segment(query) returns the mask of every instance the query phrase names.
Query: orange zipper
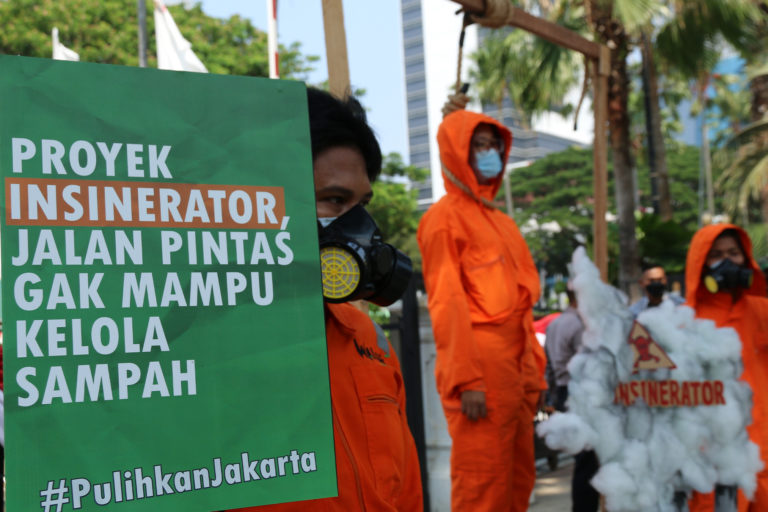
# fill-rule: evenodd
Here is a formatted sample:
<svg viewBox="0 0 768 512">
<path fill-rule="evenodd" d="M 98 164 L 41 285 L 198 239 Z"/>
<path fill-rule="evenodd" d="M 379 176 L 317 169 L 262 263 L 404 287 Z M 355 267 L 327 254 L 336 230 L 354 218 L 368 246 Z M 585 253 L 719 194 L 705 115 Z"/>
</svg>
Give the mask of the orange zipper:
<svg viewBox="0 0 768 512">
<path fill-rule="evenodd" d="M 334 406 L 332 405 L 332 411 L 334 424 L 340 436 L 342 443 L 350 461 L 354 474 L 358 497 L 360 504 L 360 511 L 365 512 L 366 509 L 362 491 L 358 467 L 346 437 L 343 431 Z"/>
</svg>

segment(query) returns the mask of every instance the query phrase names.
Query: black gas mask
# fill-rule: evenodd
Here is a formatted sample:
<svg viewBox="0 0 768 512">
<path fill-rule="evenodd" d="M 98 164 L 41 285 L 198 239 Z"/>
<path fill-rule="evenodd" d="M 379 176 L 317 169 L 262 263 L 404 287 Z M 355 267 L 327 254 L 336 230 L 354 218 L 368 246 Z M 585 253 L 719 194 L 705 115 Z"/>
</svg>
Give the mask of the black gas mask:
<svg viewBox="0 0 768 512">
<path fill-rule="evenodd" d="M 406 255 L 385 242 L 374 220 L 362 206 L 357 205 L 326 226 L 320 228 L 320 253 L 324 299 L 329 302 L 338 303 L 363 299 L 380 306 L 387 306 L 399 299 L 408 285 L 412 272 L 411 259 Z"/>
<path fill-rule="evenodd" d="M 753 280 L 753 270 L 739 266 L 730 259 L 726 258 L 709 267 L 708 267 L 704 277 L 704 284 L 707 290 L 712 293 L 716 293 L 723 290 L 732 290 L 741 288 L 746 289 L 751 287 Z"/>
</svg>

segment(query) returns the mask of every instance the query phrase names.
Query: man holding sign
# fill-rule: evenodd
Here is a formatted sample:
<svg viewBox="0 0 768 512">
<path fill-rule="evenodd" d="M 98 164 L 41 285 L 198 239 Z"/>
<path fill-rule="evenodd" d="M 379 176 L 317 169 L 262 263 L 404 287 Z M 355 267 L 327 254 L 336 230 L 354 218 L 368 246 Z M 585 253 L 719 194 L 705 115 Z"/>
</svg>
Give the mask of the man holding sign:
<svg viewBox="0 0 768 512">
<path fill-rule="evenodd" d="M 385 306 L 401 296 L 408 281 L 410 261 L 398 251 L 382 242 L 375 224 L 364 208 L 373 196 L 371 186 L 381 169 L 381 151 L 360 104 L 352 98 L 341 101 L 325 92 L 309 88 L 308 93 L 310 125 L 318 220 L 321 227 L 320 240 L 329 364 L 339 497 L 320 500 L 250 508 L 243 510 L 284 512 L 310 510 L 335 511 L 422 511 L 422 495 L 418 457 L 405 415 L 405 391 L 398 360 L 382 331 L 368 316 L 346 302 L 362 298 Z M 353 263 L 343 249 L 353 246 L 349 238 L 354 238 L 366 254 L 380 254 L 375 258 L 362 258 Z M 344 277 L 348 271 L 358 274 L 351 283 Z"/>
</svg>

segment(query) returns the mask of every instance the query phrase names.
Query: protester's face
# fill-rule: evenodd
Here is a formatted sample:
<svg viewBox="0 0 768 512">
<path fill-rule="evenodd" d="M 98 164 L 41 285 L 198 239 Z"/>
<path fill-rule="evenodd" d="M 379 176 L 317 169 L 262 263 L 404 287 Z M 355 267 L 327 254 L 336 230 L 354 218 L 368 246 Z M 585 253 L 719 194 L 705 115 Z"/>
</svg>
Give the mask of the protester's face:
<svg viewBox="0 0 768 512">
<path fill-rule="evenodd" d="M 714 264 L 723 259 L 728 258 L 734 263 L 740 266 L 743 266 L 745 262 L 745 256 L 738 243 L 732 236 L 721 237 L 716 239 L 707 255 L 706 264 L 711 267 Z"/>
<path fill-rule="evenodd" d="M 480 173 L 478 169 L 476 154 L 492 149 L 500 153 L 502 145 L 501 139 L 497 136 L 495 131 L 490 125 L 484 124 L 480 124 L 474 131 L 470 143 L 470 165 L 474 171 L 476 176 L 481 184 L 488 183 L 491 179 L 483 177 Z"/>
<path fill-rule="evenodd" d="M 655 267 L 646 270 L 643 274 L 641 281 L 641 285 L 645 287 L 652 283 L 660 283 L 665 285 L 667 284 L 667 280 L 665 272 L 662 267 Z"/>
<path fill-rule="evenodd" d="M 358 149 L 346 147 L 334 147 L 321 152 L 314 160 L 314 173 L 317 217 L 339 217 L 358 204 L 365 206 L 371 199 L 373 194 L 370 182 L 367 175 L 364 158 Z"/>
</svg>

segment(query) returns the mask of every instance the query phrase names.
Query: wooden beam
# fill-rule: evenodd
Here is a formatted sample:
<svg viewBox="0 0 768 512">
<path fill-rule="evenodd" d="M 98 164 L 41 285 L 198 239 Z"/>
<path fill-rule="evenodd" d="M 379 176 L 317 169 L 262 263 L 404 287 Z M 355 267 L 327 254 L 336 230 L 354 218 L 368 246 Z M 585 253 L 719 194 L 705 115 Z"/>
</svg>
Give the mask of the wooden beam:
<svg viewBox="0 0 768 512">
<path fill-rule="evenodd" d="M 577 33 L 558 25 L 532 15 L 517 7 L 510 6 L 511 15 L 508 25 L 523 29 L 555 44 L 581 53 L 593 59 L 600 58 L 600 45 L 583 37 Z M 485 0 L 451 0 L 461 5 L 465 10 L 482 16 L 485 9 Z"/>
<path fill-rule="evenodd" d="M 330 93 L 341 98 L 347 95 L 350 89 L 350 79 L 344 23 L 342 0 L 322 0 L 326 53 Z"/>
</svg>

